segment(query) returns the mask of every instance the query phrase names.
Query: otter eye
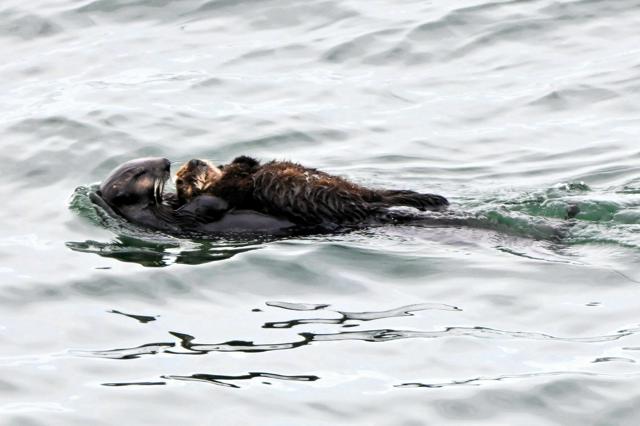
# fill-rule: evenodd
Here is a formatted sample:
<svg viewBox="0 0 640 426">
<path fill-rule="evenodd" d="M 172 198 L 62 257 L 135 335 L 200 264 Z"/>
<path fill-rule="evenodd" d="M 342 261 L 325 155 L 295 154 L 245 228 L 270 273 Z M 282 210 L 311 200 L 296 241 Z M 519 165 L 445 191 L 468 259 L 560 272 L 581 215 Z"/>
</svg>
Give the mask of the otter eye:
<svg viewBox="0 0 640 426">
<path fill-rule="evenodd" d="M 183 184 L 183 180 L 181 179 L 176 179 L 175 183 L 177 184 L 175 185 L 181 185 Z"/>
</svg>

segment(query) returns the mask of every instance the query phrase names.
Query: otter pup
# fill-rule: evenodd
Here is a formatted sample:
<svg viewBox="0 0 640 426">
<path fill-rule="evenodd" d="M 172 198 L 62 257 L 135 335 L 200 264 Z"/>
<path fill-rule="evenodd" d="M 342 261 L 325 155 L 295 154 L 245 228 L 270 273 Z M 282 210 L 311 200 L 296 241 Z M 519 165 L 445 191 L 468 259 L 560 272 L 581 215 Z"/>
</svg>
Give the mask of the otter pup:
<svg viewBox="0 0 640 426">
<path fill-rule="evenodd" d="M 250 157 L 242 156 L 234 159 L 230 164 L 217 167 L 205 160 L 194 159 L 181 166 L 176 175 L 176 189 L 179 202 L 186 203 L 200 195 L 213 195 L 227 202 L 229 208 L 250 209 L 278 217 L 283 217 L 298 225 L 343 224 L 355 224 L 387 214 L 387 208 L 394 206 L 410 206 L 421 210 L 442 208 L 448 205 L 447 199 L 439 195 L 431 194 L 423 194 L 407 190 L 390 190 L 365 188 L 340 177 L 332 175 L 288 161 L 273 161 L 263 164 Z"/>
</svg>

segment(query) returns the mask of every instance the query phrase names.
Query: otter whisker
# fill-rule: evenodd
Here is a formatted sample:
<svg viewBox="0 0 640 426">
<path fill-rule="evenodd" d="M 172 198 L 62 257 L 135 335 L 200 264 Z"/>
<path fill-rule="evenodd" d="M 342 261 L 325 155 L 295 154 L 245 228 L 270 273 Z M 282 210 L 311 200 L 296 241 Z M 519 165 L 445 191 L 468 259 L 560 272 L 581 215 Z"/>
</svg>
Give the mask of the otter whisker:
<svg viewBox="0 0 640 426">
<path fill-rule="evenodd" d="M 163 199 L 164 190 L 165 188 L 166 180 L 161 180 L 159 186 L 158 197 L 159 203 L 162 203 Z"/>
<path fill-rule="evenodd" d="M 153 194 L 154 200 L 156 205 L 160 204 L 161 198 L 160 191 L 159 193 L 161 182 L 159 179 L 154 179 L 153 188 Z"/>
</svg>

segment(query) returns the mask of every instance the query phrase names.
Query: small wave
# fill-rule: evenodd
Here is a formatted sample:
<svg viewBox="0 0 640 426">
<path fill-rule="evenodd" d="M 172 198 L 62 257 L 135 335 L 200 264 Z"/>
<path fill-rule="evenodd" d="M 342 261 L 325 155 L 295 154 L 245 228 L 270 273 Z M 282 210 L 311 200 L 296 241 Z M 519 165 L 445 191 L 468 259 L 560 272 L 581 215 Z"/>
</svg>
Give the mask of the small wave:
<svg viewBox="0 0 640 426">
<path fill-rule="evenodd" d="M 494 224 L 497 229 L 503 232 L 527 235 L 536 238 L 551 239 L 568 245 L 601 243 L 640 248 L 640 196 L 626 186 L 608 188 L 605 192 L 601 189 L 594 189 L 582 181 L 559 183 L 544 190 L 525 192 L 515 192 L 510 195 L 503 193 L 498 196 L 475 200 L 467 204 L 465 208 L 481 219 L 477 226 L 483 226 L 485 220 Z"/>
<path fill-rule="evenodd" d="M 0 12 L 0 37 L 16 37 L 25 40 L 31 40 L 39 38 L 48 37 L 61 33 L 63 30 L 62 26 L 50 19 L 45 18 L 35 14 L 21 12 L 16 10 L 7 9 Z"/>
<path fill-rule="evenodd" d="M 123 22 L 147 20 L 151 21 L 168 22 L 173 21 L 197 7 L 198 1 L 192 0 L 182 0 L 178 1 L 172 0 L 95 0 L 88 3 L 70 10 L 65 11 L 67 15 L 72 15 L 91 18 L 98 14 L 112 21 Z"/>
<path fill-rule="evenodd" d="M 553 371 L 551 372 L 525 373 L 521 374 L 504 375 L 493 377 L 477 377 L 468 379 L 445 382 L 430 383 L 424 382 L 419 382 L 405 383 L 394 386 L 397 388 L 431 388 L 429 389 L 442 388 L 456 386 L 476 386 L 489 383 L 511 380 L 518 380 L 535 378 L 553 376 L 569 376 L 573 375 L 582 376 L 600 376 L 601 374 L 592 372 L 572 371 Z"/>
<path fill-rule="evenodd" d="M 398 34 L 402 31 L 398 29 L 384 29 L 386 30 L 376 31 L 366 34 L 357 36 L 347 42 L 343 42 L 331 48 L 323 54 L 322 59 L 329 62 L 340 63 L 352 60 L 362 60 L 362 58 L 373 55 L 385 50 L 385 40 L 390 37 Z"/>
<path fill-rule="evenodd" d="M 593 363 L 614 362 L 635 363 L 636 361 L 632 359 L 628 358 L 620 357 L 600 357 L 591 362 L 593 362 Z"/>
<path fill-rule="evenodd" d="M 611 90 L 590 86 L 585 85 L 581 86 L 554 90 L 547 94 L 529 103 L 530 106 L 540 107 L 558 110 L 562 110 L 580 107 L 600 102 L 619 97 L 619 94 Z"/>
</svg>

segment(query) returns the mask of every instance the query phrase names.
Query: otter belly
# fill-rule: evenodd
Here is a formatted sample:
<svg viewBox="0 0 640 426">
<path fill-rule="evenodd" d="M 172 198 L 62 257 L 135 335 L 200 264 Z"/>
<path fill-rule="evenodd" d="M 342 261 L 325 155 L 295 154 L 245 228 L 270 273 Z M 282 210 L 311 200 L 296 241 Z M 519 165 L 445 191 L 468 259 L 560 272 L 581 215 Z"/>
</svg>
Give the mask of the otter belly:
<svg viewBox="0 0 640 426">
<path fill-rule="evenodd" d="M 217 221 L 200 224 L 198 231 L 209 234 L 222 233 L 240 233 L 245 232 L 268 233 L 276 233 L 293 229 L 296 225 L 290 221 L 250 210 L 237 210 L 227 213 Z"/>
<path fill-rule="evenodd" d="M 165 213 L 142 206 L 138 206 L 115 210 L 97 193 L 91 192 L 90 197 L 91 201 L 110 216 L 122 218 L 129 222 L 148 228 L 175 235 L 191 235 L 195 233 L 206 235 L 212 235 L 230 233 L 282 233 L 294 228 L 295 224 L 287 220 L 250 210 L 238 210 L 225 213 L 222 217 L 217 220 L 209 222 L 199 222 L 195 216 L 193 221 L 185 223 L 173 215 L 172 211 L 167 208 Z"/>
</svg>

